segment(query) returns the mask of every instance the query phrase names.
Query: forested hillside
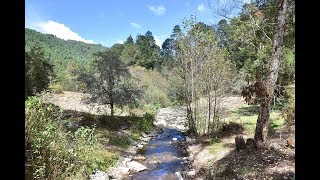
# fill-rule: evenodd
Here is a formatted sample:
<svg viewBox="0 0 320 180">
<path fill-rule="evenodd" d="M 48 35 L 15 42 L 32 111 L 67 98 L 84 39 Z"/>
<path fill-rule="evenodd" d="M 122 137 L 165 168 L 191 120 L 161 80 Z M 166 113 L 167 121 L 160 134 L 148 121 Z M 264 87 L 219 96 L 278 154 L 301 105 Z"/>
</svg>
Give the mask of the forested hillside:
<svg viewBox="0 0 320 180">
<path fill-rule="evenodd" d="M 50 34 L 44 34 L 31 29 L 25 28 L 25 46 L 26 50 L 30 50 L 30 47 L 34 46 L 35 44 L 39 44 L 43 47 L 47 54 L 50 59 L 60 62 L 67 59 L 72 59 L 80 61 L 87 61 L 92 53 L 106 49 L 106 47 L 105 47 L 100 44 L 90 44 L 79 41 L 71 40 L 65 40 L 58 38 L 54 35 Z"/>
</svg>

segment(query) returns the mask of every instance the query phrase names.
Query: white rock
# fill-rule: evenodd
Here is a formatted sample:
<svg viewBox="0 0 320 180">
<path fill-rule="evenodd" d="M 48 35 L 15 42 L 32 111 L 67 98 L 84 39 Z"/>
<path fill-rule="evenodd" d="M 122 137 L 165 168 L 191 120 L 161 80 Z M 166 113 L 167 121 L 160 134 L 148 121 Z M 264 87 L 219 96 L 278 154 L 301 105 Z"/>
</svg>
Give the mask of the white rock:
<svg viewBox="0 0 320 180">
<path fill-rule="evenodd" d="M 137 147 L 139 148 L 143 148 L 143 145 L 142 144 L 138 144 Z"/>
<path fill-rule="evenodd" d="M 129 162 L 133 159 L 131 158 L 127 158 L 129 157 L 123 159 L 125 160 L 122 160 L 126 163 L 127 162 Z"/>
<path fill-rule="evenodd" d="M 177 141 L 177 138 L 172 138 L 173 141 Z"/>
<path fill-rule="evenodd" d="M 143 165 L 142 164 L 135 161 L 131 161 L 126 163 L 129 169 L 134 171 L 139 172 L 145 170 L 147 167 Z"/>
<path fill-rule="evenodd" d="M 183 180 L 182 176 L 180 172 L 175 172 L 175 174 L 178 178 L 178 180 Z"/>
<path fill-rule="evenodd" d="M 194 176 L 196 174 L 195 170 L 190 170 L 192 171 L 188 171 L 187 174 L 189 176 Z"/>
<path fill-rule="evenodd" d="M 148 135 L 143 132 L 141 134 L 142 137 L 148 137 Z"/>
<path fill-rule="evenodd" d="M 109 180 L 109 176 L 104 172 L 100 171 L 97 171 L 97 172 L 91 175 L 90 174 L 91 180 Z"/>
</svg>

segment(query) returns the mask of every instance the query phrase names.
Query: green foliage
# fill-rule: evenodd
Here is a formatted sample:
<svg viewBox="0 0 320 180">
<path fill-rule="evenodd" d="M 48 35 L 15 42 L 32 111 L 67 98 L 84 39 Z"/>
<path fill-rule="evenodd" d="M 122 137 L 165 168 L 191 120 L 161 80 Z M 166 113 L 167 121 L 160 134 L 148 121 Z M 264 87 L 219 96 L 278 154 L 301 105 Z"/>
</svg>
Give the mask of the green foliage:
<svg viewBox="0 0 320 180">
<path fill-rule="evenodd" d="M 295 53 L 294 49 L 284 48 L 283 60 L 282 61 L 279 73 L 278 84 L 281 86 L 287 86 L 294 83 L 295 79 Z"/>
<path fill-rule="evenodd" d="M 138 46 L 136 44 L 132 43 L 129 43 L 125 45 L 120 57 L 120 60 L 124 62 L 126 65 L 131 66 L 137 64 L 138 58 L 137 60 L 138 50 Z"/>
<path fill-rule="evenodd" d="M 36 46 L 31 47 L 30 51 L 26 51 L 25 54 L 25 95 L 28 96 L 36 94 L 34 93 L 39 93 L 48 88 L 52 74 L 52 66 L 50 62 L 45 56 L 45 54 L 42 47 L 38 45 L 34 45 Z"/>
<path fill-rule="evenodd" d="M 43 34 L 31 29 L 25 28 L 25 49 L 28 53 L 36 44 L 42 46 L 44 51 L 45 56 L 49 59 L 54 66 L 53 69 L 55 76 L 52 80 L 60 84 L 65 90 L 72 91 L 78 91 L 82 90 L 78 88 L 75 77 L 72 75 L 72 71 L 76 69 L 83 64 L 88 61 L 93 53 L 106 49 L 107 48 L 99 44 L 88 44 L 83 42 L 71 40 L 64 40 L 50 34 Z"/>
<path fill-rule="evenodd" d="M 63 87 L 59 84 L 53 84 L 49 86 L 49 88 L 52 92 L 56 94 L 60 94 L 63 93 Z"/>
<path fill-rule="evenodd" d="M 105 47 L 100 44 L 88 44 L 83 42 L 72 40 L 65 40 L 58 38 L 55 36 L 51 34 L 44 34 L 31 29 L 25 28 L 25 39 L 26 45 L 25 45 L 27 50 L 29 49 L 36 44 L 40 44 L 44 47 L 44 51 L 46 52 L 50 59 L 51 59 L 55 62 L 59 60 L 63 60 L 65 62 L 70 58 L 77 60 L 83 61 L 87 61 L 93 53 L 106 49 L 106 47 Z"/>
<path fill-rule="evenodd" d="M 285 122 L 285 124 L 290 126 L 295 124 L 295 86 L 288 86 L 285 91 L 286 91 L 286 93 L 289 97 L 288 96 L 288 101 L 285 105 L 282 110 L 282 114 L 284 118 Z"/>
<path fill-rule="evenodd" d="M 168 87 L 169 85 L 166 79 L 157 71 L 148 70 L 148 69 L 142 67 L 136 66 L 129 68 L 129 70 L 131 75 L 139 81 L 138 87 L 143 90 L 144 93 L 141 98 L 139 102 L 140 107 L 144 109 L 149 107 L 146 106 L 153 106 L 158 104 L 162 107 L 166 107 L 170 105 L 171 103 L 169 98 L 167 94 Z"/>
<path fill-rule="evenodd" d="M 91 100 L 104 104 L 110 104 L 111 108 L 111 116 L 113 116 L 113 106 L 116 105 L 122 106 L 127 105 L 134 105 L 138 102 L 136 101 L 141 97 L 142 91 L 135 87 L 135 83 L 130 74 L 126 66 L 119 58 L 115 51 L 110 49 L 100 52 L 95 53 L 94 56 L 95 57 L 90 63 L 91 69 L 81 72 L 77 77 L 79 82 L 84 82 L 86 89 L 92 96 Z"/>
<path fill-rule="evenodd" d="M 154 128 L 154 123 L 153 125 L 154 118 L 154 114 L 146 113 L 145 113 L 142 118 L 137 118 L 136 121 L 138 122 L 135 122 L 133 128 L 133 132 L 143 132 L 152 131 Z"/>
<path fill-rule="evenodd" d="M 114 136 L 115 137 L 110 137 L 109 142 L 110 145 L 113 145 L 118 146 L 123 148 L 127 148 L 128 147 L 130 143 L 127 136 L 122 137 L 118 137 Z"/>
<path fill-rule="evenodd" d="M 123 50 L 124 50 L 124 45 L 122 44 L 117 43 L 113 45 L 111 45 L 113 46 L 109 49 L 114 52 L 119 59 L 121 55 Z"/>
<path fill-rule="evenodd" d="M 138 65 L 145 67 L 148 69 L 150 69 L 159 68 L 162 62 L 160 51 L 159 47 L 155 44 L 155 40 L 151 32 L 149 31 L 147 31 L 145 35 L 138 35 L 137 38 L 136 43 L 138 47 L 138 56 L 137 54 L 138 61 Z"/>
<path fill-rule="evenodd" d="M 88 177 L 94 170 L 103 170 L 114 162 L 115 156 L 114 154 L 107 151 L 103 151 L 97 141 L 95 136 L 94 129 L 85 128 L 83 127 L 79 129 L 73 134 L 64 131 L 62 126 L 56 121 L 57 116 L 54 107 L 50 104 L 44 104 L 39 97 L 29 97 L 25 103 L 25 110 L 26 114 L 25 119 L 25 142 L 26 158 L 25 162 L 26 166 L 26 177 L 32 177 L 35 179 L 74 179 Z"/>
</svg>

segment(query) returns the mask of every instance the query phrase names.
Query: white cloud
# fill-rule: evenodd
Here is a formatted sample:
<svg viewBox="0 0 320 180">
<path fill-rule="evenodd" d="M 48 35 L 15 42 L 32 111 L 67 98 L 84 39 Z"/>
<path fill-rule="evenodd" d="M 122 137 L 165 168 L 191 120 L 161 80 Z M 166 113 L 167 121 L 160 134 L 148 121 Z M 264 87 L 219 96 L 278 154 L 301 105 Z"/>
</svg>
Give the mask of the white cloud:
<svg viewBox="0 0 320 180">
<path fill-rule="evenodd" d="M 165 14 L 166 10 L 166 8 L 162 5 L 161 5 L 157 7 L 153 6 L 148 6 L 149 10 L 150 10 L 156 15 L 161 15 Z"/>
<path fill-rule="evenodd" d="M 161 49 L 162 45 L 162 42 L 160 38 L 161 37 L 155 36 L 154 37 L 156 45 L 158 45 Z"/>
<path fill-rule="evenodd" d="M 81 36 L 74 32 L 68 27 L 63 24 L 49 20 L 50 21 L 37 23 L 38 28 L 39 26 L 39 31 L 44 32 L 42 33 L 52 34 L 58 37 L 59 38 L 66 40 L 73 40 L 80 41 L 91 44 L 95 44 L 93 40 L 87 40 L 81 37 Z"/>
<path fill-rule="evenodd" d="M 198 5 L 197 10 L 201 12 L 203 12 L 205 9 L 205 7 L 203 3 L 202 3 Z"/>
<path fill-rule="evenodd" d="M 122 40 L 117 40 L 116 44 L 117 43 L 122 44 L 125 42 Z"/>
<path fill-rule="evenodd" d="M 132 22 L 129 24 L 135 28 L 139 29 L 143 27 L 142 26 L 134 22 Z"/>
</svg>

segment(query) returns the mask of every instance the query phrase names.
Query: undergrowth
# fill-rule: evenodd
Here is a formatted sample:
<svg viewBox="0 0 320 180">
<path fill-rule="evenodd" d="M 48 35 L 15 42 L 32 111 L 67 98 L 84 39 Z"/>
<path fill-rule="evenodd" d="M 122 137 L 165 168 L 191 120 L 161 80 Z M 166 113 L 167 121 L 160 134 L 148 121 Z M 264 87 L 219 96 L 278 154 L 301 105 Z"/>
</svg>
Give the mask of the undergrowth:
<svg viewBox="0 0 320 180">
<path fill-rule="evenodd" d="M 93 172 L 97 170 L 103 170 L 112 165 L 117 157 L 115 153 L 110 152 L 103 150 L 101 144 L 98 143 L 94 128 L 88 128 L 82 127 L 73 133 L 64 130 L 63 126 L 56 121 L 57 112 L 55 112 L 55 108 L 50 104 L 44 104 L 39 97 L 29 97 L 25 103 L 25 153 L 25 163 L 26 167 L 25 174 L 25 179 L 82 179 L 88 177 Z"/>
</svg>

